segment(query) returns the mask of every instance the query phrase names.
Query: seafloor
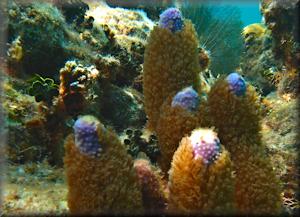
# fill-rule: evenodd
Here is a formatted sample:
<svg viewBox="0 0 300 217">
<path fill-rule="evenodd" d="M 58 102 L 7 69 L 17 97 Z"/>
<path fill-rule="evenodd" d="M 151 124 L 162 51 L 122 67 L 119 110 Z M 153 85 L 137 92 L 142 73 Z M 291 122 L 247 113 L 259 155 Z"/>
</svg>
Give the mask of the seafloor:
<svg viewBox="0 0 300 217">
<path fill-rule="evenodd" d="M 23 165 L 6 163 L 6 179 L 3 187 L 4 191 L 3 214 L 9 214 L 11 215 L 37 212 L 51 214 L 60 214 L 69 212 L 66 199 L 67 193 L 67 187 L 65 181 L 63 169 L 50 166 L 46 161 L 39 163 L 28 163 Z M 295 100 L 284 100 L 276 98 L 270 98 L 269 105 L 272 109 L 264 119 L 262 135 L 267 147 L 268 154 L 272 157 L 272 164 L 276 172 L 278 177 L 282 180 L 283 186 L 282 196 L 284 200 L 284 205 L 287 213 L 290 214 L 297 212 L 300 208 L 299 203 L 296 199 L 296 193 L 298 190 L 298 183 L 299 175 L 296 164 L 297 160 L 296 135 L 297 134 L 295 120 L 297 113 Z"/>
</svg>

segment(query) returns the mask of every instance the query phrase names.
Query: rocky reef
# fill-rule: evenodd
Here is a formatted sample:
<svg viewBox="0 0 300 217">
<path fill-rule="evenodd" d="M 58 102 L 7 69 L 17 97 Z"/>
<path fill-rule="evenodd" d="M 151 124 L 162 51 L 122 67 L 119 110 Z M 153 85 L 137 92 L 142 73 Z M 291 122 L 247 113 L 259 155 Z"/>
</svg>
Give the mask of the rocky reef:
<svg viewBox="0 0 300 217">
<path fill-rule="evenodd" d="M 297 100 L 299 96 L 298 64 L 299 42 L 295 32 L 299 29 L 293 21 L 299 1 L 293 0 L 286 4 L 279 0 L 261 1 L 261 11 L 265 21 L 247 25 L 233 43 L 240 45 L 243 41 L 243 53 L 242 57 L 232 56 L 232 62 L 226 66 L 227 59 L 222 60 L 225 71 L 218 72 L 217 61 L 203 44 L 206 36 L 184 14 L 193 15 L 181 1 L 166 1 L 155 7 L 146 4 L 130 5 L 121 5 L 120 1 L 71 0 L 65 2 L 54 0 L 26 4 L 15 0 L 0 9 L 9 15 L 1 29 L 8 32 L 5 57 L 1 59 L 1 110 L 6 114 L 1 118 L 0 135 L 7 133 L 7 145 L 3 149 L 7 162 L 3 214 L 10 215 L 33 213 L 36 209 L 44 213 L 82 215 L 92 214 L 179 215 L 295 215 L 299 207 L 297 154 L 298 149 Z M 238 32 L 239 21 L 227 20 L 226 31 Z M 194 9 L 203 12 L 212 13 L 208 8 L 202 7 Z M 224 32 L 222 44 L 229 43 Z M 282 18 L 291 21 L 286 23 Z M 225 52 L 227 44 L 221 52 Z"/>
<path fill-rule="evenodd" d="M 145 44 L 145 38 L 153 24 L 141 11 L 118 10 L 110 9 L 105 3 L 101 4 L 83 7 L 85 16 L 79 18 L 80 14 L 72 18 L 71 13 L 58 2 L 54 4 L 44 3 L 23 4 L 15 0 L 7 6 L 8 18 L 7 22 L 8 42 L 6 62 L 7 66 L 4 71 L 3 91 L 2 95 L 4 100 L 3 107 L 8 116 L 7 127 L 9 135 L 8 157 L 14 162 L 24 162 L 40 160 L 47 156 L 52 163 L 58 165 L 62 163 L 63 145 L 62 147 L 63 138 L 70 132 L 73 118 L 81 114 L 89 113 L 101 118 L 107 124 L 113 126 L 120 132 L 129 127 L 142 127 L 146 120 L 143 108 L 141 89 L 137 90 L 129 86 L 141 73 L 141 64 L 143 60 L 143 48 Z M 118 13 L 120 17 L 127 16 L 128 21 L 122 24 L 115 22 L 110 22 L 110 26 L 103 26 L 107 19 L 112 19 L 112 13 Z M 101 17 L 96 17 L 89 27 L 85 24 L 91 19 L 94 10 L 108 11 Z M 121 30 L 123 28 L 134 28 L 140 32 L 135 34 Z M 39 136 L 33 136 L 34 132 L 39 132 Z"/>
<path fill-rule="evenodd" d="M 243 73 L 249 80 L 261 90 L 263 95 L 267 95 L 271 92 L 276 90 L 278 94 L 283 95 L 290 94 L 295 98 L 298 90 L 299 78 L 297 71 L 299 71 L 299 37 L 296 32 L 298 32 L 298 25 L 297 18 L 299 6 L 299 1 L 263 1 L 261 3 L 261 12 L 264 19 L 263 23 L 258 23 L 247 26 L 243 29 L 244 45 L 244 54 L 240 65 Z"/>
</svg>

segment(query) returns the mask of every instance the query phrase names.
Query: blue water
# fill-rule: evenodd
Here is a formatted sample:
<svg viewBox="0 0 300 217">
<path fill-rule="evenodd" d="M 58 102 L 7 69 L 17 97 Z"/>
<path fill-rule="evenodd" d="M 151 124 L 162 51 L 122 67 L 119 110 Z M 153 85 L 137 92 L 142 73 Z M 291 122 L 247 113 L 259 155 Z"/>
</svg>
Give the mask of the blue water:
<svg viewBox="0 0 300 217">
<path fill-rule="evenodd" d="M 214 1 L 215 5 L 228 5 L 237 7 L 240 10 L 241 14 L 241 19 L 244 25 L 245 26 L 246 26 L 253 23 L 260 23 L 262 20 L 262 16 L 260 12 L 259 5 L 259 0 L 225 0 L 221 1 Z"/>
</svg>

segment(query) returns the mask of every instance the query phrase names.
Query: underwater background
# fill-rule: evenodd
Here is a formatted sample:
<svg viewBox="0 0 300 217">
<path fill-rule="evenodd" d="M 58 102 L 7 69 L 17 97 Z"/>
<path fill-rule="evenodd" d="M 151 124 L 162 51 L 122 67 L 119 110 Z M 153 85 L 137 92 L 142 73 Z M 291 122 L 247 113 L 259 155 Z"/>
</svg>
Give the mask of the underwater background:
<svg viewBox="0 0 300 217">
<path fill-rule="evenodd" d="M 0 60 L 1 94 L 0 127 L 1 215 L 59 214 L 93 214 L 218 215 L 296 215 L 299 211 L 299 169 L 297 165 L 299 144 L 299 39 L 298 18 L 299 0 L 207 1 L 164 0 L 158 1 L 86 0 L 57 0 L 31 1 L 13 0 L 1 2 L 1 53 Z"/>
</svg>

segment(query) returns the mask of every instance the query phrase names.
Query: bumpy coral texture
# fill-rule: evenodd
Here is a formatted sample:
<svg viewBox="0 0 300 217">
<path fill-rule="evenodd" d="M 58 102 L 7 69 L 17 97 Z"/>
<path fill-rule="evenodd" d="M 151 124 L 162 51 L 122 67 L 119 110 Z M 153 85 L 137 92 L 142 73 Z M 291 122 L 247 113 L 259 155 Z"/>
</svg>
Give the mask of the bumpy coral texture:
<svg viewBox="0 0 300 217">
<path fill-rule="evenodd" d="M 237 96 L 243 96 L 246 92 L 246 83 L 242 76 L 237 73 L 233 72 L 228 75 L 226 80 L 227 80 L 229 87 L 230 90 Z"/>
<path fill-rule="evenodd" d="M 158 143 L 160 150 L 161 155 L 159 157 L 158 162 L 161 169 L 166 175 L 170 167 L 171 162 L 174 153 L 178 147 L 180 141 L 185 135 L 190 133 L 194 129 L 199 126 L 199 117 L 197 116 L 198 112 L 201 108 L 201 104 L 197 109 L 197 111 L 192 112 L 180 106 L 173 107 L 171 104 L 173 97 L 169 96 L 161 107 L 161 113 L 160 117 L 158 121 L 156 133 L 158 138 Z"/>
<path fill-rule="evenodd" d="M 246 88 L 245 96 L 237 96 L 232 92 L 231 88 L 226 79 L 218 79 L 208 94 L 207 107 L 207 116 L 209 116 L 211 121 L 211 126 L 215 126 L 218 130 L 218 134 L 220 139 L 224 145 L 229 144 L 233 138 L 238 138 L 242 137 L 248 141 L 252 144 L 260 144 L 261 138 L 260 133 L 260 128 L 261 110 L 258 95 L 257 95 L 254 87 L 247 85 Z M 230 153 L 233 150 L 229 149 Z M 235 155 L 235 152 L 230 154 Z"/>
<path fill-rule="evenodd" d="M 102 151 L 101 144 L 100 144 L 97 132 L 97 128 L 98 128 L 100 124 L 98 120 L 95 117 L 91 116 L 82 116 L 84 117 L 78 119 L 73 126 L 75 138 L 75 144 L 82 154 L 86 154 L 94 157 L 99 156 L 101 151 Z"/>
<path fill-rule="evenodd" d="M 144 159 L 137 159 L 134 163 L 134 168 L 137 173 L 142 190 L 142 195 L 144 207 L 147 214 L 160 214 L 164 213 L 164 212 L 166 205 L 167 200 L 166 195 L 164 192 L 163 186 L 164 186 L 162 178 L 159 173 L 157 169 L 155 167 L 151 166 L 150 162 Z"/>
<path fill-rule="evenodd" d="M 233 166 L 228 153 L 222 146 L 219 155 L 219 156 L 212 164 L 208 165 L 204 162 L 202 157 L 196 158 L 195 159 L 193 145 L 191 141 L 191 137 L 186 136 L 182 139 L 179 147 L 176 151 L 173 158 L 169 179 L 169 189 L 170 191 L 168 207 L 168 211 L 173 214 L 230 214 L 234 213 L 234 176 L 232 176 Z"/>
<path fill-rule="evenodd" d="M 177 92 L 188 86 L 193 86 L 198 91 L 200 82 L 198 74 L 200 71 L 197 48 L 198 44 L 197 36 L 194 27 L 190 21 L 185 21 L 184 27 L 181 31 L 174 33 L 158 26 L 154 27 L 149 37 L 148 44 L 145 51 L 143 79 L 143 85 L 145 108 L 146 113 L 148 117 L 148 125 L 149 129 L 155 130 L 160 112 L 160 107 L 168 96 Z"/>
<path fill-rule="evenodd" d="M 202 159 L 205 164 L 210 164 L 214 162 L 219 156 L 221 148 L 221 146 L 219 138 L 218 138 L 216 133 L 211 130 L 207 129 L 202 129 L 200 130 L 194 130 L 191 135 L 190 138 L 193 149 L 194 159 L 202 158 Z"/>
<path fill-rule="evenodd" d="M 83 110 L 87 103 L 84 97 L 84 92 L 85 88 L 83 84 L 79 82 L 79 78 L 82 77 L 87 77 L 87 70 L 79 65 L 74 61 L 67 61 L 64 67 L 60 69 L 60 75 L 59 98 L 59 102 L 61 105 L 67 112 L 68 113 L 72 115 L 77 115 Z"/>
<path fill-rule="evenodd" d="M 191 87 L 187 87 L 182 90 L 175 95 L 172 101 L 172 107 L 179 106 L 189 111 L 194 111 L 197 109 L 200 102 L 200 98 L 197 92 Z"/>
<path fill-rule="evenodd" d="M 208 95 L 208 112 L 211 119 L 211 125 L 217 127 L 219 138 L 230 153 L 236 173 L 236 181 L 235 200 L 237 205 L 238 213 L 243 214 L 279 214 L 281 201 L 280 196 L 280 186 L 270 163 L 269 159 L 265 153 L 265 148 L 262 142 L 260 132 L 260 122 L 261 118 L 260 113 L 259 99 L 254 88 L 248 84 L 245 96 L 237 96 L 231 92 L 230 88 L 226 80 L 220 79 L 216 83 L 212 88 Z"/>
<path fill-rule="evenodd" d="M 98 157 L 91 157 L 83 153 L 75 146 L 75 139 L 73 134 L 68 136 L 65 143 L 65 153 L 64 162 L 66 170 L 67 183 L 68 187 L 68 197 L 67 195 L 68 206 L 71 214 L 75 214 L 116 213 L 142 213 L 143 209 L 141 191 L 137 175 L 134 170 L 133 165 L 133 160 L 127 154 L 125 148 L 120 142 L 116 134 L 107 128 L 105 131 L 103 126 L 97 128 L 99 142 L 102 146 L 102 151 Z"/>
<path fill-rule="evenodd" d="M 166 10 L 160 15 L 159 26 L 162 28 L 168 29 L 174 33 L 174 32 L 181 31 L 183 27 L 184 24 L 182 15 L 180 11 L 176 8 L 170 8 Z"/>
</svg>

